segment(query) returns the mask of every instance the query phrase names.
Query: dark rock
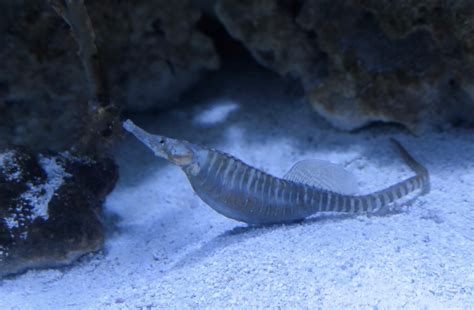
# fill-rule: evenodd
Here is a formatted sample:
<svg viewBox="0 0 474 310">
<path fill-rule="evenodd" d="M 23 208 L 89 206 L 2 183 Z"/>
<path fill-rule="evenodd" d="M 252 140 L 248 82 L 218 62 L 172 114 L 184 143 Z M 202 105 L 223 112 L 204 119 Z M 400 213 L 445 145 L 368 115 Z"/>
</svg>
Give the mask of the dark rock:
<svg viewBox="0 0 474 310">
<path fill-rule="evenodd" d="M 294 22 L 294 17 L 299 10 L 298 1 L 279 1 L 275 0 L 265 1 L 257 1 L 247 0 L 243 1 L 219 0 L 216 6 L 216 13 L 219 20 L 223 23 L 230 35 L 242 42 L 259 63 L 283 75 L 288 75 L 298 78 L 306 85 L 312 85 L 321 79 L 325 72 L 325 56 L 319 48 L 318 42 L 311 38 L 311 33 L 305 31 Z"/>
<path fill-rule="evenodd" d="M 461 35 L 455 36 L 449 34 L 449 29 L 463 27 L 469 28 L 474 19 L 474 7 L 466 1 L 459 1 L 457 5 L 451 6 L 446 3 L 441 11 L 433 6 L 422 19 L 418 14 L 420 8 L 439 1 L 359 1 L 332 2 L 325 0 L 318 1 L 306 1 L 297 21 L 305 30 L 316 32 L 320 48 L 327 53 L 330 61 L 330 76 L 326 81 L 308 90 L 308 97 L 314 107 L 332 123 L 336 126 L 345 129 L 355 129 L 374 121 L 384 121 L 401 123 L 413 131 L 419 131 L 425 128 L 459 120 L 474 122 L 474 64 L 471 60 L 474 50 L 467 48 L 471 39 Z M 456 15 L 457 10 L 470 10 L 473 14 L 456 19 L 449 17 Z M 454 81 L 455 87 L 449 86 L 450 81 Z M 439 32 L 443 28 L 444 36 Z"/>
<path fill-rule="evenodd" d="M 70 147 L 72 137 L 76 137 L 82 116 L 86 113 L 88 93 L 84 72 L 77 54 L 77 45 L 70 34 L 69 26 L 54 11 L 46 0 L 0 1 L 0 62 L 2 66 L 0 73 L 0 148 L 12 144 L 28 145 L 36 150 L 43 148 L 61 150 Z M 204 72 L 219 68 L 219 59 L 211 39 L 197 29 L 197 23 L 201 16 L 200 11 L 192 5 L 191 0 L 123 1 L 85 1 L 96 33 L 98 47 L 110 85 L 112 97 L 116 104 L 129 110 L 143 110 L 164 108 L 176 102 L 179 95 L 194 84 Z"/>
<path fill-rule="evenodd" d="M 280 74 L 295 77 L 304 85 L 309 100 L 316 110 L 337 127 L 350 130 L 375 121 L 396 122 L 416 131 L 448 122 L 474 122 L 474 2 L 469 0 L 450 1 L 432 0 L 347 0 L 341 1 L 319 0 L 191 0 L 121 1 L 106 0 L 85 2 L 96 32 L 98 45 L 115 103 L 129 110 L 140 111 L 165 108 L 174 103 L 176 98 L 202 77 L 205 72 L 220 68 L 221 57 L 233 58 L 235 45 L 227 44 L 220 56 L 212 40 L 222 40 L 221 31 L 212 31 L 213 23 L 221 23 L 225 29 L 225 36 L 238 40 L 260 64 Z M 86 111 L 87 89 L 76 46 L 65 23 L 50 7 L 47 0 L 0 1 L 0 61 L 3 65 L 0 75 L 0 146 L 12 143 L 52 149 L 69 148 Z"/>
<path fill-rule="evenodd" d="M 474 3 L 470 1 L 447 2 L 436 0 L 424 0 L 382 1 L 374 0 L 352 1 L 309 0 L 289 1 L 284 0 L 244 1 L 220 0 L 216 6 L 217 15 L 229 33 L 243 44 L 261 64 L 283 75 L 290 74 L 300 79 L 305 87 L 309 100 L 317 111 L 337 127 L 348 130 L 356 129 L 369 123 L 379 121 L 400 123 L 414 131 L 451 122 L 474 122 Z"/>
<path fill-rule="evenodd" d="M 101 249 L 104 239 L 103 227 L 100 219 L 101 205 L 107 194 L 112 190 L 117 178 L 117 168 L 111 160 L 106 159 L 98 161 L 83 157 L 75 157 L 68 153 L 54 153 L 37 155 L 23 148 L 14 148 L 0 153 L 0 276 L 21 272 L 29 268 L 41 268 L 65 265 L 70 263 L 83 254 Z"/>
</svg>

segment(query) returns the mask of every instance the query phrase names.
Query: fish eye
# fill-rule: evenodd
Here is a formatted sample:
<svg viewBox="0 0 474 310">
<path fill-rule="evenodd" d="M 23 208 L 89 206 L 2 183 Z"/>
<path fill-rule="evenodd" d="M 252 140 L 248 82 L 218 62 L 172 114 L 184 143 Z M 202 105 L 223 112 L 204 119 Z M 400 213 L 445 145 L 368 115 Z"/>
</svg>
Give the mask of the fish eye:
<svg viewBox="0 0 474 310">
<path fill-rule="evenodd" d="M 159 144 L 160 143 L 162 145 L 165 143 L 164 140 L 160 140 Z"/>
</svg>

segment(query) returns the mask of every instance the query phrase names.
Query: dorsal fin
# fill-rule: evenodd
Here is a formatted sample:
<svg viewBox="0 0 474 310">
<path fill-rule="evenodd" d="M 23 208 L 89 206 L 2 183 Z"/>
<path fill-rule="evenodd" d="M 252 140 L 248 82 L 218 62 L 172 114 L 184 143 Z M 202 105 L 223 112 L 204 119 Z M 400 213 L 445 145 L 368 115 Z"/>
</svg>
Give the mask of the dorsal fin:
<svg viewBox="0 0 474 310">
<path fill-rule="evenodd" d="M 298 183 L 302 183 L 323 189 L 343 194 L 350 195 L 358 193 L 358 185 L 355 176 L 350 172 L 346 170 L 340 165 L 332 163 L 327 161 L 315 159 L 309 159 L 296 162 L 284 177 L 284 179 Z"/>
</svg>

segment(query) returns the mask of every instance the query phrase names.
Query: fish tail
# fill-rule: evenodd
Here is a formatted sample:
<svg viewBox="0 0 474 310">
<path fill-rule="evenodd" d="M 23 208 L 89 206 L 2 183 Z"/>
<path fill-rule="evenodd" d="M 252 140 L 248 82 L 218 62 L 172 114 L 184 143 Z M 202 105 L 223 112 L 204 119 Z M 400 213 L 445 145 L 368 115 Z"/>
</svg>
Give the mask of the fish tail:
<svg viewBox="0 0 474 310">
<path fill-rule="evenodd" d="M 397 151 L 408 166 L 422 179 L 423 185 L 422 192 L 425 194 L 430 191 L 430 183 L 428 170 L 421 164 L 413 158 L 413 157 L 399 141 L 393 138 L 390 138 L 391 143 Z"/>
</svg>

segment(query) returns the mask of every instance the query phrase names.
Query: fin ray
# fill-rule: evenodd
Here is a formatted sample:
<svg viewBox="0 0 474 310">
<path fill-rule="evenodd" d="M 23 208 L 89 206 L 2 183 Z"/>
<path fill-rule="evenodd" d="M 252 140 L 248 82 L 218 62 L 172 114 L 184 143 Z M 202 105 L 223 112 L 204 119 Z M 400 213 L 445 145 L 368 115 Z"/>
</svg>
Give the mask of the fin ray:
<svg viewBox="0 0 474 310">
<path fill-rule="evenodd" d="M 332 163 L 327 161 L 315 159 L 309 159 L 296 162 L 283 178 L 287 180 L 312 186 L 346 195 L 353 195 L 358 193 L 358 187 L 357 180 L 353 174 L 340 165 Z"/>
</svg>

